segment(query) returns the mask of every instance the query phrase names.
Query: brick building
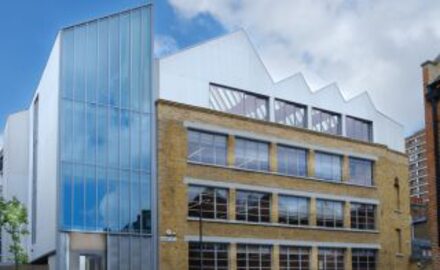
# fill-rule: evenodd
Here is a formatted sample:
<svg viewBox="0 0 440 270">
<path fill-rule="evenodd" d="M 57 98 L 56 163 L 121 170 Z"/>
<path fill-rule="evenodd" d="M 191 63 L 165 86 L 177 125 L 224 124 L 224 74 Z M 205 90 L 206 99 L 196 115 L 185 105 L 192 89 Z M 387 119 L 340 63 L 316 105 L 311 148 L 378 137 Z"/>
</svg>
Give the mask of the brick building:
<svg viewBox="0 0 440 270">
<path fill-rule="evenodd" d="M 409 171 L 410 177 L 409 181 L 410 189 L 410 194 L 411 198 L 421 198 L 424 202 L 428 202 L 428 191 L 427 169 L 426 154 L 426 150 L 425 143 L 426 145 L 425 130 L 423 129 L 406 138 L 405 141 L 406 152 L 408 156 L 409 162 Z"/>
<path fill-rule="evenodd" d="M 273 82 L 244 32 L 238 32 L 199 45 L 158 60 L 158 79 L 159 99 L 157 103 L 159 210 L 159 255 L 160 269 L 205 269 L 380 269 L 408 269 L 411 251 L 411 237 L 407 157 L 404 153 L 404 139 L 401 126 L 376 110 L 366 93 L 346 101 L 334 84 L 314 93 L 309 89 L 303 77 L 299 74 L 277 83 Z"/>
<path fill-rule="evenodd" d="M 422 64 L 423 80 L 423 85 L 425 100 L 426 150 L 428 174 L 429 195 L 428 212 L 428 219 L 432 244 L 432 251 L 433 265 L 434 269 L 440 269 L 440 252 L 439 245 L 440 229 L 439 225 L 440 211 L 439 205 L 440 201 L 440 195 L 438 190 L 440 187 L 440 172 L 439 135 L 438 122 L 440 118 L 440 108 L 439 104 L 440 92 L 440 87 L 439 83 L 440 77 L 440 57 L 438 57 L 434 60 L 428 61 Z"/>
</svg>

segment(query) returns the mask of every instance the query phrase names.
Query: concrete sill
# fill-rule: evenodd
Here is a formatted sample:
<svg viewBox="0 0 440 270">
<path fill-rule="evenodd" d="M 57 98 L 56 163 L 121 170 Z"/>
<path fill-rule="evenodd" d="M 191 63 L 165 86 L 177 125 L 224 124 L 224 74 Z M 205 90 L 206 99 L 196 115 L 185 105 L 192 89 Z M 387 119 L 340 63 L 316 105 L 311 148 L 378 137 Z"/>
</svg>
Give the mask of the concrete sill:
<svg viewBox="0 0 440 270">
<path fill-rule="evenodd" d="M 253 226 L 272 227 L 286 228 L 295 229 L 316 230 L 321 231 L 327 231 L 350 232 L 357 233 L 374 234 L 379 234 L 379 230 L 363 230 L 347 228 L 337 228 L 323 227 L 312 225 L 308 226 L 302 225 L 293 225 L 277 223 L 266 223 L 248 222 L 235 220 L 215 219 L 202 219 L 202 222 L 211 223 L 233 224 L 234 225 L 249 225 Z M 187 217 L 187 220 L 195 222 L 199 221 L 199 218 Z"/>
<path fill-rule="evenodd" d="M 405 257 L 406 256 L 402 253 L 396 253 L 395 256 L 401 258 Z"/>
<path fill-rule="evenodd" d="M 343 186 L 347 186 L 363 188 L 377 190 L 377 186 L 369 186 L 340 181 L 335 181 L 327 180 L 319 178 L 307 176 L 296 176 L 270 171 L 254 170 L 243 168 L 239 168 L 234 166 L 222 165 L 212 164 L 200 162 L 191 161 L 187 160 L 187 163 L 193 165 L 205 166 L 224 169 L 229 169 L 233 170 L 240 171 L 270 175 L 285 177 L 302 180 L 308 180 L 325 183 Z"/>
</svg>

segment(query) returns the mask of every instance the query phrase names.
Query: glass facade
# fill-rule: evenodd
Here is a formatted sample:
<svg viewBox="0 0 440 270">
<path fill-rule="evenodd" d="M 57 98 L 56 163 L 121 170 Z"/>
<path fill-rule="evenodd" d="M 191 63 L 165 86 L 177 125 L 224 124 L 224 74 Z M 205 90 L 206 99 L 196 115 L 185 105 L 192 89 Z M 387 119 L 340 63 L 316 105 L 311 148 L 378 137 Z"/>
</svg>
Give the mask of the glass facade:
<svg viewBox="0 0 440 270">
<path fill-rule="evenodd" d="M 151 59 L 150 6 L 145 6 L 140 8 L 65 29 L 62 33 L 61 65 L 60 136 L 60 229 L 65 230 L 149 234 L 151 230 L 150 192 L 151 178 L 151 136 L 152 132 Z"/>
</svg>

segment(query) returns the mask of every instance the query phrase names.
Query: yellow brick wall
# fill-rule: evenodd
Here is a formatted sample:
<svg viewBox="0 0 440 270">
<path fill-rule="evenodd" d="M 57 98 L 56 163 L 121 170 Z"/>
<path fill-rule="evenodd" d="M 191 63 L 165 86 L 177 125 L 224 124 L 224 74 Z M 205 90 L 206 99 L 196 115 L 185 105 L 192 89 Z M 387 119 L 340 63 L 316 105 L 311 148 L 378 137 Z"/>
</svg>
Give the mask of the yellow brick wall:
<svg viewBox="0 0 440 270">
<path fill-rule="evenodd" d="M 229 224 L 205 221 L 203 231 L 205 236 L 218 236 L 263 239 L 294 240 L 329 242 L 374 243 L 382 245 L 378 255 L 380 269 L 408 269 L 411 243 L 407 159 L 405 155 L 390 150 L 382 145 L 359 142 L 345 138 L 322 134 L 315 132 L 246 118 L 170 102 L 162 100 L 158 102 L 158 152 L 159 212 L 159 234 L 165 237 L 167 229 L 175 232 L 177 241 L 160 241 L 160 270 L 188 269 L 188 246 L 184 239 L 186 235 L 198 236 L 198 222 L 187 218 L 187 186 L 184 182 L 185 177 L 258 186 L 363 198 L 378 200 L 377 218 L 378 232 L 360 232 L 345 230 L 328 230 L 308 228 L 296 228 L 271 225 L 266 226 L 246 224 Z M 298 142 L 302 142 L 306 145 L 315 145 L 376 156 L 374 175 L 375 187 L 362 187 L 338 183 L 332 183 L 304 178 L 289 177 L 276 174 L 246 171 L 233 168 L 233 147 L 235 140 L 233 136 L 228 137 L 228 166 L 223 167 L 192 164 L 187 163 L 187 129 L 184 125 L 184 120 L 253 133 L 260 135 Z M 234 219 L 235 190 L 229 190 L 229 220 Z M 275 145 L 271 144 L 270 169 L 276 169 Z M 396 229 L 401 229 L 403 249 L 400 255 L 398 249 Z M 397 198 L 395 184 L 395 178 L 399 179 L 400 199 L 400 207 L 396 204 Z M 314 164 L 313 151 L 309 151 L 309 172 L 313 174 Z M 344 181 L 348 176 L 348 165 L 344 162 Z M 311 217 L 315 216 L 313 208 L 315 201 L 311 199 Z M 313 268 L 315 270 L 317 258 L 312 256 Z M 230 254 L 230 261 L 235 263 L 235 254 Z M 274 246 L 273 252 L 278 256 L 279 248 Z M 272 219 L 277 219 L 277 214 L 272 211 Z M 317 250 L 313 247 L 312 254 L 317 254 Z M 345 223 L 349 222 L 349 217 L 345 216 Z M 230 250 L 237 248 L 232 243 Z M 276 202 L 277 196 L 273 195 L 272 199 Z M 235 265 L 231 265 L 229 269 L 235 269 Z M 309 223 L 314 224 L 313 217 Z M 278 269 L 276 261 L 274 269 Z M 345 253 L 350 255 L 350 249 Z M 346 269 L 352 269 L 348 264 Z"/>
</svg>

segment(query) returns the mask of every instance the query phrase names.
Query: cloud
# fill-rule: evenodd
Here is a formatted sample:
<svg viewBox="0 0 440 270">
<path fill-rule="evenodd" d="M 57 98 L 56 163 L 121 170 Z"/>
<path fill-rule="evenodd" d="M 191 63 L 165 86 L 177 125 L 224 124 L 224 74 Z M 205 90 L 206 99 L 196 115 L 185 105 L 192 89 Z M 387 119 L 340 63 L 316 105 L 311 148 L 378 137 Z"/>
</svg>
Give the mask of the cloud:
<svg viewBox="0 0 440 270">
<path fill-rule="evenodd" d="M 157 35 L 155 36 L 154 47 L 154 56 L 157 57 L 162 57 L 166 55 L 170 54 L 178 50 L 178 45 L 175 39 L 170 36 L 164 35 Z"/>
<path fill-rule="evenodd" d="M 420 64 L 425 60 L 434 58 L 440 51 L 440 3 L 436 0 L 389 0 L 385 1 L 377 0 L 366 1 L 362 0 L 319 0 L 315 1 L 305 0 L 215 0 L 211 1 L 201 0 L 168 0 L 182 17 L 189 20 L 195 19 L 200 15 L 210 15 L 230 30 L 245 28 L 250 35 L 272 75 L 277 80 L 299 71 L 322 79 L 327 82 L 336 81 L 346 96 L 351 97 L 364 91 L 368 91 L 379 109 L 403 124 L 408 134 L 422 127 L 424 122 L 421 74 Z"/>
</svg>

